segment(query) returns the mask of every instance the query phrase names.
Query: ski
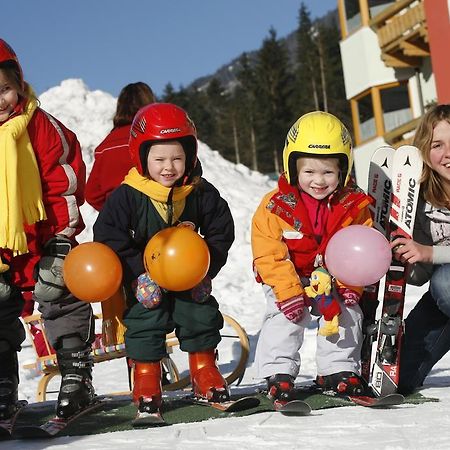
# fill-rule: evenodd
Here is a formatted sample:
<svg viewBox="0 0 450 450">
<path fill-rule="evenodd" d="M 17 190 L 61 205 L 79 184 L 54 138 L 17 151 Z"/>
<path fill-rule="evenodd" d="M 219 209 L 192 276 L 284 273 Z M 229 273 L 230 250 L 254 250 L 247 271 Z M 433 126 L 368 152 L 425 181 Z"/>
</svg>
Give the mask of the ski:
<svg viewBox="0 0 450 450">
<path fill-rule="evenodd" d="M 98 400 L 77 413 L 66 419 L 55 416 L 43 424 L 39 425 L 35 425 L 17 426 L 13 428 L 12 435 L 13 438 L 25 439 L 30 438 L 48 438 L 55 437 L 69 425 L 85 414 L 90 413 L 100 408 L 104 404 L 104 400 Z"/>
<path fill-rule="evenodd" d="M 322 391 L 321 393 L 324 395 L 343 400 L 348 401 L 358 406 L 368 407 L 375 408 L 383 408 L 400 405 L 404 403 L 405 399 L 402 395 L 397 393 L 389 394 L 383 396 L 377 397 L 366 395 L 356 395 L 358 396 L 337 393 L 334 391 Z"/>
<path fill-rule="evenodd" d="M 223 402 L 210 402 L 210 401 L 195 397 L 187 398 L 186 401 L 196 404 L 211 407 L 220 411 L 230 413 L 249 409 L 257 407 L 260 403 L 260 399 L 250 396 L 246 396 L 248 397 L 243 397 L 236 400 L 231 400 Z"/>
<path fill-rule="evenodd" d="M 375 407 L 382 408 L 399 405 L 403 404 L 405 399 L 402 395 L 397 393 L 389 394 L 380 397 L 362 396 L 347 396 L 343 397 L 357 405 L 367 407 Z"/>
<path fill-rule="evenodd" d="M 407 275 L 407 266 L 393 257 L 385 279 L 385 287 L 383 295 L 381 314 L 376 327 L 376 341 L 375 354 L 369 379 L 369 384 L 377 396 L 382 397 L 396 393 L 399 375 L 400 346 L 403 333 L 403 313 Z M 399 237 L 412 238 L 414 223 L 420 187 L 419 181 L 421 176 L 423 163 L 417 148 L 412 146 L 404 145 L 396 150 L 393 157 L 391 176 L 392 188 L 392 200 L 386 232 L 390 242 Z"/>
<path fill-rule="evenodd" d="M 382 146 L 376 150 L 372 156 L 369 168 L 368 189 L 367 193 L 371 198 L 372 202 L 369 206 L 374 222 L 374 227 L 388 238 L 388 231 L 389 217 L 392 200 L 392 184 L 391 180 L 393 160 L 395 151 L 392 147 L 386 146 Z M 366 382 L 369 383 L 372 366 L 372 358 L 373 345 L 376 340 L 377 329 L 376 318 L 376 312 L 380 302 L 378 301 L 380 281 L 376 283 L 365 287 L 360 303 L 361 308 L 364 316 L 363 323 L 363 340 L 361 352 L 361 375 Z"/>
<path fill-rule="evenodd" d="M 318 385 L 314 384 L 314 385 L 301 386 L 295 389 L 299 394 L 308 395 L 315 395 L 313 394 L 323 395 L 352 403 L 359 406 L 368 407 L 378 407 L 380 408 L 394 406 L 404 403 L 405 399 L 403 395 L 397 393 L 385 395 L 380 397 L 378 397 L 371 395 L 354 395 L 342 394 L 332 390 L 324 390 Z"/>
<path fill-rule="evenodd" d="M 8 419 L 0 420 L 0 440 L 8 439 L 11 437 L 14 426 L 18 416 L 23 408 L 27 405 L 27 401 L 23 400 L 25 401 L 20 401 L 16 404 L 14 414 Z"/>
<path fill-rule="evenodd" d="M 303 416 L 311 414 L 311 408 L 309 404 L 304 401 L 300 400 L 282 401 L 278 400 L 274 400 L 273 403 L 275 411 L 287 416 Z"/>
<path fill-rule="evenodd" d="M 151 413 L 145 412 L 140 412 L 138 411 L 135 418 L 132 422 L 132 426 L 135 428 L 145 427 L 160 426 L 167 425 L 160 411 L 156 411 Z"/>
</svg>

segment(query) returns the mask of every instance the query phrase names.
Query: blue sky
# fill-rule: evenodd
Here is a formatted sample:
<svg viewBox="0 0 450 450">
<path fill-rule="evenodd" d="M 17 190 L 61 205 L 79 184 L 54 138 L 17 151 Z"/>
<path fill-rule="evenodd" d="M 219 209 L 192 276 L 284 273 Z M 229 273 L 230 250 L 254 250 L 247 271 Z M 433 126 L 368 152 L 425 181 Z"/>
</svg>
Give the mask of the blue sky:
<svg viewBox="0 0 450 450">
<path fill-rule="evenodd" d="M 143 81 L 149 84 L 157 95 L 161 95 L 167 82 L 171 82 L 175 89 L 187 85 L 197 78 L 214 73 L 221 66 L 229 62 L 243 52 L 258 49 L 273 25 L 278 37 L 284 37 L 297 28 L 300 0 L 78 0 L 12 0 L 2 3 L 0 34 L 15 50 L 23 67 L 26 79 L 39 94 L 69 78 L 81 78 L 91 90 L 99 89 L 117 96 L 123 86 L 131 82 Z M 314 19 L 337 7 L 337 0 L 303 0 Z"/>
</svg>

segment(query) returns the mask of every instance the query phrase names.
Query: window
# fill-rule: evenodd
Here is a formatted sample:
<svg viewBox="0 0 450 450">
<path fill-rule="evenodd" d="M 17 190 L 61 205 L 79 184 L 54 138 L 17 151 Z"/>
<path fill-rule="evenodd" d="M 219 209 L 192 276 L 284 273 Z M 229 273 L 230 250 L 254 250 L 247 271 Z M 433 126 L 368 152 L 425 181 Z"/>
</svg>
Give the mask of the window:
<svg viewBox="0 0 450 450">
<path fill-rule="evenodd" d="M 368 0 L 369 14 L 370 18 L 372 18 L 379 14 L 390 6 L 396 2 L 392 0 Z"/>
<path fill-rule="evenodd" d="M 346 21 L 347 33 L 350 33 L 356 29 L 361 26 L 361 16 L 359 4 L 359 0 L 344 0 L 345 11 Z"/>
<path fill-rule="evenodd" d="M 390 131 L 412 120 L 412 115 L 408 92 L 408 88 L 406 84 L 401 84 L 398 86 L 380 90 L 380 94 L 383 113 L 383 117 L 385 132 Z"/>
<path fill-rule="evenodd" d="M 357 100 L 358 119 L 359 123 L 360 139 L 362 142 L 376 135 L 376 130 L 372 98 L 370 92 L 364 96 Z"/>
</svg>

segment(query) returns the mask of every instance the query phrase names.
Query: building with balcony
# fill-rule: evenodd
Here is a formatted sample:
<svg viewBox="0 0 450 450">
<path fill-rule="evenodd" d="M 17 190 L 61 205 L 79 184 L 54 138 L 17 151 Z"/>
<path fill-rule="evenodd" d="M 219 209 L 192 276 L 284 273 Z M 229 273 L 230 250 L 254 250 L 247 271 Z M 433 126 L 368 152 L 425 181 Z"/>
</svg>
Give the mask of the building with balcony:
<svg viewBox="0 0 450 450">
<path fill-rule="evenodd" d="M 448 48 L 450 43 L 450 0 L 337 0 L 341 32 L 340 46 L 346 94 L 351 106 L 355 145 L 354 150 L 356 181 L 363 189 L 367 189 L 367 180 L 370 158 L 377 148 L 386 144 L 395 147 L 411 142 L 416 126 L 428 106 L 437 103 L 450 103 L 450 61 Z"/>
</svg>

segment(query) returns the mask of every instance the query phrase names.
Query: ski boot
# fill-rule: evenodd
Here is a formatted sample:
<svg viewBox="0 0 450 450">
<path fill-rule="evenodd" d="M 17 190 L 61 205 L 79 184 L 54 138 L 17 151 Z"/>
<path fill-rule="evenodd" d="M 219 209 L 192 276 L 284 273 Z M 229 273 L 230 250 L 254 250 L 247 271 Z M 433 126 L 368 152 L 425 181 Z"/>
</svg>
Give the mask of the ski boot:
<svg viewBox="0 0 450 450">
<path fill-rule="evenodd" d="M 359 396 L 366 395 L 367 388 L 362 378 L 353 372 L 344 371 L 325 376 L 317 376 L 315 383 L 324 391 L 328 391 L 332 390 L 338 394 L 343 395 Z"/>
<path fill-rule="evenodd" d="M 294 379 L 291 375 L 285 374 L 275 374 L 268 378 L 267 379 L 268 395 L 267 393 L 268 398 L 274 402 L 286 403 L 291 401 L 300 399 L 298 393 L 295 389 L 294 384 Z"/>
<path fill-rule="evenodd" d="M 225 402 L 230 400 L 230 395 L 227 383 L 221 374 L 216 363 L 216 349 L 210 349 L 197 352 L 189 353 L 189 364 L 192 388 L 196 397 L 212 402 Z"/>
<path fill-rule="evenodd" d="M 133 401 L 138 408 L 138 412 L 151 414 L 159 411 L 162 404 L 162 390 L 161 381 L 162 373 L 160 361 L 154 362 L 143 362 L 133 361 L 134 369 Z"/>
<path fill-rule="evenodd" d="M 18 401 L 18 382 L 19 384 L 18 369 L 17 352 L 13 350 L 8 342 L 2 340 L 0 343 L 0 359 L 1 363 L 0 368 L 0 420 L 6 420 L 12 417 L 16 410 Z"/>
<path fill-rule="evenodd" d="M 61 384 L 56 407 L 56 415 L 61 418 L 65 419 L 69 418 L 94 402 L 95 398 L 95 393 L 92 384 L 92 370 L 93 362 L 90 353 L 91 349 L 89 344 L 84 343 L 78 347 L 66 348 L 63 340 L 63 345 L 61 349 L 57 350 L 57 359 L 62 378 Z M 81 344 L 81 340 L 77 338 L 78 342 Z"/>
</svg>

